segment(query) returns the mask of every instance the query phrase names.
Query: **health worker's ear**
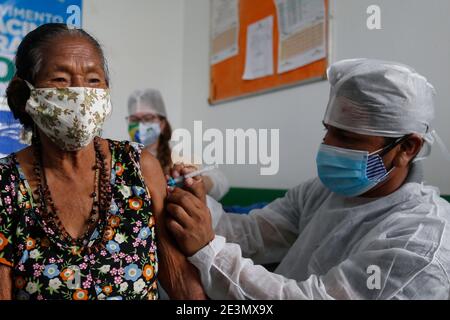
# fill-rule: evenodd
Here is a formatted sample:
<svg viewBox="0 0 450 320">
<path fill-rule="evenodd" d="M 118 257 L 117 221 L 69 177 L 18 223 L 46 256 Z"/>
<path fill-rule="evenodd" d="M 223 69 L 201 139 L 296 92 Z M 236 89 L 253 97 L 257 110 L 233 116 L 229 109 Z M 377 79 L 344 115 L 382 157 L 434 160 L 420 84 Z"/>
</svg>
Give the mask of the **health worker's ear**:
<svg viewBox="0 0 450 320">
<path fill-rule="evenodd" d="M 392 162 L 394 167 L 400 167 L 400 168 L 409 166 L 412 160 L 415 158 L 422 148 L 424 142 L 422 137 L 417 134 L 411 134 L 408 138 L 394 149 L 398 151 L 394 157 Z"/>
</svg>

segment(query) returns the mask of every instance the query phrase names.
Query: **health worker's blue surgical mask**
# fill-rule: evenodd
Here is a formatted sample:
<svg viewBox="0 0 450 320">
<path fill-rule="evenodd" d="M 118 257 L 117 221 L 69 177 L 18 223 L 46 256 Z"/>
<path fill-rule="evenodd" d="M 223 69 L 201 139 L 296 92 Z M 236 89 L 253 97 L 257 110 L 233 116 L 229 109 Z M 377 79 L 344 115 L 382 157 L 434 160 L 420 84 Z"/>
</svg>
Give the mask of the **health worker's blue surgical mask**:
<svg viewBox="0 0 450 320">
<path fill-rule="evenodd" d="M 390 151 L 397 145 L 404 140 L 404 137 L 398 139 L 391 144 L 380 150 L 370 153 L 366 151 L 347 149 L 322 144 L 319 149 L 316 159 L 318 174 L 321 181 L 328 189 L 337 194 L 348 197 L 355 197 L 364 194 L 386 179 L 395 167 L 388 171 L 383 162 L 382 157 Z"/>
</svg>

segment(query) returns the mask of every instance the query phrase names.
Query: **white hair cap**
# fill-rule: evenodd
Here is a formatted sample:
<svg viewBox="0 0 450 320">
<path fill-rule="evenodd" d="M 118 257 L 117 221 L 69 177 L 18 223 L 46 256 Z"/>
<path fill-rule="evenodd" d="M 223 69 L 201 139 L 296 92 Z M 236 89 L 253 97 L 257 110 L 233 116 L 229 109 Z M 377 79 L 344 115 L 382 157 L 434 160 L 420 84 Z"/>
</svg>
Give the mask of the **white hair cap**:
<svg viewBox="0 0 450 320">
<path fill-rule="evenodd" d="M 327 71 L 328 79 L 331 85 L 330 98 L 324 119 L 324 123 L 341 129 L 360 134 L 388 137 L 399 137 L 413 132 L 424 136 L 430 132 L 430 123 L 434 116 L 434 103 L 435 89 L 426 79 L 410 67 L 399 63 L 368 59 L 352 59 L 340 61 L 332 65 Z"/>
<path fill-rule="evenodd" d="M 129 116 L 140 112 L 147 112 L 154 113 L 160 116 L 167 117 L 165 105 L 161 94 L 159 90 L 153 89 L 147 89 L 143 90 L 137 90 L 131 94 L 128 100 L 128 108 Z"/>
</svg>

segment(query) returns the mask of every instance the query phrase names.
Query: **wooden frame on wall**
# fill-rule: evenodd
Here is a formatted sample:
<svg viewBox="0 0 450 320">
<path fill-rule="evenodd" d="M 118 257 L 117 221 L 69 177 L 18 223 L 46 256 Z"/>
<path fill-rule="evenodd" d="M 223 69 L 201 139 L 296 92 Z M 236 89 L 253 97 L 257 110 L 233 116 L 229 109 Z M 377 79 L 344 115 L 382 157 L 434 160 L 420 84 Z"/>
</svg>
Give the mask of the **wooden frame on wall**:
<svg viewBox="0 0 450 320">
<path fill-rule="evenodd" d="M 268 16 L 273 15 L 275 20 L 274 27 L 274 37 L 273 41 L 274 45 L 274 65 L 276 70 L 278 58 L 278 42 L 279 38 L 276 6 L 273 0 L 257 0 L 257 5 L 255 5 L 255 0 L 239 0 L 239 52 L 237 55 L 218 63 L 210 66 L 210 88 L 209 101 L 210 105 L 214 105 L 238 99 L 275 91 L 326 79 L 326 71 L 329 61 L 329 0 L 324 0 L 325 10 L 325 27 L 326 57 L 314 62 L 294 70 L 284 73 L 276 74 L 253 80 L 243 80 L 242 75 L 244 74 L 246 53 L 246 34 L 248 26 Z"/>
</svg>

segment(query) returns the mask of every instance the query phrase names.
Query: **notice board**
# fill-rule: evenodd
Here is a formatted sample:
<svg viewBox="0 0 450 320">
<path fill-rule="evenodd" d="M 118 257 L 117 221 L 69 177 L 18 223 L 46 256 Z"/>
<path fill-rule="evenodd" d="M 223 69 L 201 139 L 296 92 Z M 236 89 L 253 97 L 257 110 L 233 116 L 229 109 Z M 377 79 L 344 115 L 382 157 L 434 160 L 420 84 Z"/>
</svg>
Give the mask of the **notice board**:
<svg viewBox="0 0 450 320">
<path fill-rule="evenodd" d="M 278 73 L 279 55 L 285 55 L 290 48 L 288 41 L 283 50 L 280 50 L 279 41 L 280 36 L 276 1 L 284 0 L 237 0 L 238 16 L 237 35 L 237 46 L 234 55 L 222 61 L 210 64 L 210 86 L 209 103 L 212 105 L 232 100 L 307 83 L 326 79 L 326 70 L 328 66 L 329 0 L 315 0 L 313 1 L 323 1 L 324 14 L 323 26 L 315 31 L 324 32 L 325 44 L 325 56 L 308 64 L 286 72 Z M 274 74 L 251 80 L 244 80 L 243 76 L 245 71 L 246 59 L 247 31 L 249 26 L 268 17 L 273 15 L 273 52 Z M 298 40 L 305 35 L 298 33 L 295 46 L 312 41 L 310 36 L 305 38 L 303 42 Z M 225 32 L 224 37 L 230 39 L 230 32 Z M 212 42 L 211 47 L 218 44 Z M 224 39 L 219 39 L 222 44 Z"/>
</svg>

